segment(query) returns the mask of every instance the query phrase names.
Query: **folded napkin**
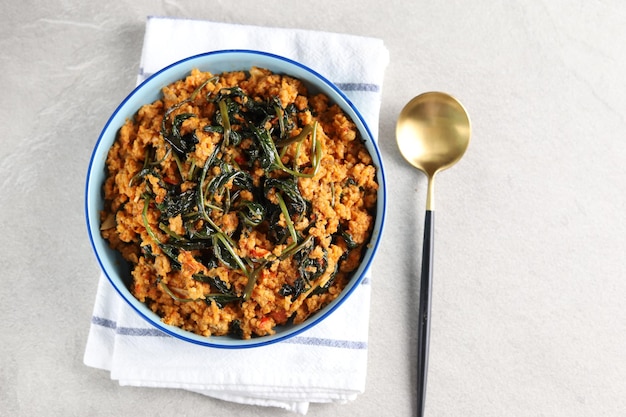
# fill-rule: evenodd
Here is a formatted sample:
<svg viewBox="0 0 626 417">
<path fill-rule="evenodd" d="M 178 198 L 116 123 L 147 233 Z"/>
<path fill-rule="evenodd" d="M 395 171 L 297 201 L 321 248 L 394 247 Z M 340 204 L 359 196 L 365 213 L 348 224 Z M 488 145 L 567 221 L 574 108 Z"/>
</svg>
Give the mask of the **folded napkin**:
<svg viewBox="0 0 626 417">
<path fill-rule="evenodd" d="M 366 377 L 370 282 L 369 275 L 343 305 L 317 326 L 288 340 L 262 347 L 239 350 L 209 348 L 178 340 L 151 326 L 136 314 L 117 294 L 105 277 L 101 274 L 84 359 L 85 365 L 110 371 L 111 377 L 122 385 L 186 389 L 219 399 L 246 404 L 280 407 L 305 415 L 311 402 L 348 402 L 364 391 Z M 382 84 L 389 55 L 381 40 L 348 35 L 311 31 L 256 27 L 195 20 L 149 17 L 147 23 L 138 81 L 180 59 L 203 52 L 222 49 L 255 49 L 280 55 L 299 61 L 324 75 L 340 87 L 361 111 L 373 134 L 377 133 Z"/>
</svg>

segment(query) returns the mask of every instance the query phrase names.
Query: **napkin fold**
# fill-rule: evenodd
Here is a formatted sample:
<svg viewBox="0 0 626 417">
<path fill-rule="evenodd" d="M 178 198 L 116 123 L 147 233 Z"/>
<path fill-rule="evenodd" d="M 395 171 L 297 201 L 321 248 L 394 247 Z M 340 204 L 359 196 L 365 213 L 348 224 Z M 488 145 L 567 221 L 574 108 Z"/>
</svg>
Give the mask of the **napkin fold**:
<svg viewBox="0 0 626 417">
<path fill-rule="evenodd" d="M 142 319 L 120 298 L 104 275 L 100 277 L 84 358 L 85 365 L 110 371 L 111 379 L 119 381 L 120 385 L 185 389 L 223 400 L 246 404 L 278 407 L 305 415 L 310 403 L 345 402 L 353 400 L 365 390 L 370 292 L 370 272 L 351 296 L 335 312 L 313 328 L 290 339 L 267 346 L 240 350 L 209 348 L 178 340 L 161 332 Z M 359 109 L 374 135 L 378 133 L 378 121 L 384 72 L 389 60 L 388 52 L 381 40 L 350 35 L 295 29 L 268 28 L 185 19 L 149 17 L 147 21 L 138 82 L 171 63 L 195 54 L 220 49 L 254 49 L 281 55 L 298 61 L 324 75 L 341 89 Z"/>
</svg>

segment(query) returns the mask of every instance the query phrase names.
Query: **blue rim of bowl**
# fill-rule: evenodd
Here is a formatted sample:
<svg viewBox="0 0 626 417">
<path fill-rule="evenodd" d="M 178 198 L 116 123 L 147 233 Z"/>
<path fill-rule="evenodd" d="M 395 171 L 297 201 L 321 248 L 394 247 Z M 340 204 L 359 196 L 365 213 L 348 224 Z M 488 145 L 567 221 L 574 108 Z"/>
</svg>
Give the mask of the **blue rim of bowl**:
<svg viewBox="0 0 626 417">
<path fill-rule="evenodd" d="M 286 340 L 300 334 L 318 324 L 334 312 L 352 293 L 362 282 L 369 270 L 380 243 L 387 210 L 387 190 L 382 158 L 377 144 L 367 124 L 359 111 L 349 98 L 331 81 L 306 65 L 282 56 L 266 52 L 243 49 L 225 49 L 198 54 L 177 61 L 152 74 L 131 91 L 117 107 L 105 124 L 95 144 L 88 166 L 85 188 L 85 212 L 88 234 L 92 248 L 102 271 L 119 296 L 141 317 L 152 326 L 169 336 L 191 343 L 208 347 L 226 349 L 239 349 L 265 346 Z M 336 94 L 341 100 L 332 100 L 341 106 L 347 105 L 359 121 L 353 119 L 361 133 L 370 153 L 374 152 L 377 169 L 377 180 L 382 191 L 378 196 L 376 216 L 372 235 L 363 262 L 355 272 L 347 286 L 336 299 L 299 325 L 291 325 L 289 330 L 282 332 L 278 331 L 275 335 L 258 337 L 246 340 L 242 340 L 226 336 L 202 336 L 162 322 L 158 316 L 150 311 L 144 312 L 140 306 L 146 306 L 134 297 L 127 288 L 119 288 L 123 283 L 116 281 L 105 264 L 98 249 L 98 240 L 102 245 L 104 240 L 100 235 L 98 216 L 92 223 L 90 215 L 96 208 L 91 209 L 89 201 L 90 187 L 94 186 L 98 188 L 96 192 L 101 193 L 102 183 L 92 184 L 92 176 L 95 159 L 103 139 L 117 115 L 123 110 L 128 102 L 145 86 L 174 68 L 205 58 L 223 55 L 242 55 L 272 60 L 304 71 L 319 81 Z M 295 75 L 308 86 L 309 81 Z M 186 75 L 195 66 L 187 66 Z M 132 108 L 131 117 L 139 108 Z M 121 126 L 116 126 L 115 135 Z M 232 70 L 245 70 L 240 67 Z M 206 71 L 210 68 L 199 68 Z M 293 75 L 286 71 L 286 75 Z"/>
</svg>

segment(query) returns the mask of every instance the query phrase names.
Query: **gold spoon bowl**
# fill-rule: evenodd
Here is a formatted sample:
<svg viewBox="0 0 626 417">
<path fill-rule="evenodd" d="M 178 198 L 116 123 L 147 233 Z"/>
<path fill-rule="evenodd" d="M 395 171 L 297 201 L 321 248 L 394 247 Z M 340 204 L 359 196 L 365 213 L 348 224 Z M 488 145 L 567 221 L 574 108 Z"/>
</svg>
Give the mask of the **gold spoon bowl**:
<svg viewBox="0 0 626 417">
<path fill-rule="evenodd" d="M 396 134 L 398 146 L 403 156 L 410 164 L 424 172 L 428 176 L 429 184 L 427 198 L 427 209 L 434 209 L 434 178 L 436 173 L 450 167 L 460 160 L 469 145 L 470 139 L 471 125 L 468 114 L 462 104 L 453 97 L 445 93 L 437 92 L 428 92 L 413 98 L 402 110 L 397 121 Z"/>
</svg>

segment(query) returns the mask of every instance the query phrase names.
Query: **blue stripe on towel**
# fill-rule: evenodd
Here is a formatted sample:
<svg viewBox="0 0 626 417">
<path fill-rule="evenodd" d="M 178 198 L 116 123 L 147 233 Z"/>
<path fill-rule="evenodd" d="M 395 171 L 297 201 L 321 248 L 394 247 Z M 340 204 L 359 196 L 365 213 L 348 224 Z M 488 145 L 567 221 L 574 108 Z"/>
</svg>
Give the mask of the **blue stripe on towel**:
<svg viewBox="0 0 626 417">
<path fill-rule="evenodd" d="M 107 328 L 113 329 L 118 334 L 126 336 L 148 336 L 169 337 L 168 335 L 161 331 L 155 328 L 154 329 L 148 328 L 120 327 L 118 327 L 115 321 L 95 316 L 92 316 L 92 324 Z"/>
<path fill-rule="evenodd" d="M 307 337 L 303 337 L 298 336 L 282 341 L 282 343 L 300 344 L 307 345 L 320 346 L 338 348 L 357 350 L 362 350 L 367 349 L 367 342 L 354 341 L 342 340 Z"/>
<path fill-rule="evenodd" d="M 376 92 L 380 92 L 380 86 L 376 84 L 364 83 L 336 83 L 337 87 L 344 91 L 357 91 Z"/>
<path fill-rule="evenodd" d="M 367 349 L 367 342 L 329 339 L 312 337 L 305 337 L 297 336 L 290 339 L 284 340 L 282 343 L 328 347 L 356 350 L 363 350 Z M 125 336 L 133 336 L 166 337 L 172 337 L 157 329 L 129 327 L 118 327 L 115 321 L 96 316 L 92 316 L 92 324 L 114 330 L 117 334 Z"/>
</svg>

